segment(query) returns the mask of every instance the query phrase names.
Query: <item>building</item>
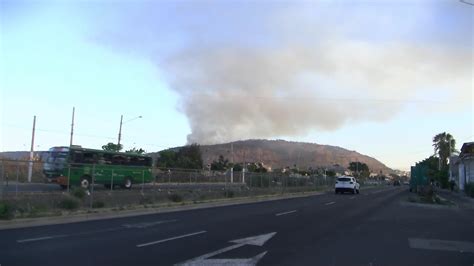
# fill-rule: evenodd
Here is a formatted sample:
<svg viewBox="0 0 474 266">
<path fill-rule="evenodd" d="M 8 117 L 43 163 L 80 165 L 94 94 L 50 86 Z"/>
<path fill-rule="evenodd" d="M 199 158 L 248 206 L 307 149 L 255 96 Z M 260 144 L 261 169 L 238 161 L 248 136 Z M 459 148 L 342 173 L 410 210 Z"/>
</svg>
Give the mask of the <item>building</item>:
<svg viewBox="0 0 474 266">
<path fill-rule="evenodd" d="M 457 165 L 457 171 L 458 169 L 457 177 L 453 174 L 456 174 L 454 170 L 451 174 L 458 185 L 460 190 L 464 190 L 465 185 L 470 183 L 474 183 L 474 142 L 467 142 L 469 143 L 464 143 L 461 149 L 459 156 L 456 161 L 453 165 Z"/>
</svg>

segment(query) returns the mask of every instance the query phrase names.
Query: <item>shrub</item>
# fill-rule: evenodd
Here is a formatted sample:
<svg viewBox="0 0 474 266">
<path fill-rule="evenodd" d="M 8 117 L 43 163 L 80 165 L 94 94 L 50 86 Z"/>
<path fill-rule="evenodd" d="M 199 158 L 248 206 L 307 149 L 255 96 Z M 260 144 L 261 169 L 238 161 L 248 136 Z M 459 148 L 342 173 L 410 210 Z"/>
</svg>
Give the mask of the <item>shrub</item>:
<svg viewBox="0 0 474 266">
<path fill-rule="evenodd" d="M 417 202 L 416 198 L 412 197 L 409 197 L 408 200 L 410 202 Z"/>
<path fill-rule="evenodd" d="M 13 216 L 13 212 L 14 208 L 13 207 L 10 203 L 4 202 L 0 202 L 0 219 L 11 219 Z"/>
<path fill-rule="evenodd" d="M 465 192 L 468 196 L 473 197 L 474 197 L 474 183 L 467 183 L 469 184 L 465 184 Z"/>
<path fill-rule="evenodd" d="M 224 192 L 224 196 L 228 198 L 233 198 L 235 193 L 233 192 L 235 191 L 229 190 L 225 190 Z"/>
<path fill-rule="evenodd" d="M 144 205 L 149 204 L 153 204 L 153 198 L 148 196 L 144 196 L 139 199 L 139 204 L 143 204 Z"/>
<path fill-rule="evenodd" d="M 78 208 L 79 207 L 79 203 L 76 199 L 72 198 L 65 198 L 59 202 L 59 207 L 63 209 L 69 210 L 73 210 Z"/>
<path fill-rule="evenodd" d="M 92 208 L 103 208 L 105 205 L 105 203 L 101 201 L 94 201 L 92 205 Z"/>
<path fill-rule="evenodd" d="M 181 202 L 183 199 L 181 195 L 174 193 L 169 195 L 168 194 L 168 199 L 173 202 Z"/>
<path fill-rule="evenodd" d="M 85 190 L 81 187 L 77 187 L 73 189 L 72 194 L 73 196 L 77 198 L 82 199 L 84 198 L 86 194 Z"/>
</svg>

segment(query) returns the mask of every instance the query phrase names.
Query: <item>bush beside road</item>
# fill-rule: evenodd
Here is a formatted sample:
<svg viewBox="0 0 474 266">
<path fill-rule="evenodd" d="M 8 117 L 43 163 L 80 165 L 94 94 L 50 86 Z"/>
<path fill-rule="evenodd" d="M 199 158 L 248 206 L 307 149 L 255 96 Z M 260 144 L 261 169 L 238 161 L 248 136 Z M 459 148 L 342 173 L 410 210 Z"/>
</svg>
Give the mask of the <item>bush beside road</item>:
<svg viewBox="0 0 474 266">
<path fill-rule="evenodd" d="M 69 192 L 24 193 L 7 195 L 0 203 L 0 213 L 2 210 L 1 206 L 6 206 L 4 215 L 0 214 L 0 219 L 13 219 L 28 218 L 48 216 L 64 216 L 87 212 L 97 212 L 99 208 L 105 211 L 120 211 L 141 208 L 157 208 L 170 207 L 176 205 L 184 205 L 204 203 L 208 202 L 226 200 L 237 200 L 249 198 L 280 196 L 321 191 L 328 190 L 327 186 L 272 187 L 268 188 L 250 188 L 243 185 L 238 186 L 198 188 L 190 189 L 188 185 L 183 188 L 178 187 L 164 189 L 157 187 L 154 189 L 142 190 L 116 190 L 112 191 L 104 190 L 95 191 L 91 192 L 77 187 Z"/>
</svg>

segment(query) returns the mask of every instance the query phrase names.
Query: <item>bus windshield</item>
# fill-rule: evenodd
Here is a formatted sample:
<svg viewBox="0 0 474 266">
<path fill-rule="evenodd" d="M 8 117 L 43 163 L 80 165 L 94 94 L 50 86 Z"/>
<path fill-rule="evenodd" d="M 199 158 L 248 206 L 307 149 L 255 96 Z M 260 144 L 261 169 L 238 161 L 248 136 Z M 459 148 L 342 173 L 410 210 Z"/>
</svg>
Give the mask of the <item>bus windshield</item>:
<svg viewBox="0 0 474 266">
<path fill-rule="evenodd" d="M 44 164 L 44 171 L 47 172 L 57 171 L 63 169 L 67 163 L 67 159 L 69 155 L 69 149 L 67 148 L 51 148 L 46 156 L 48 156 L 47 157 Z"/>
</svg>

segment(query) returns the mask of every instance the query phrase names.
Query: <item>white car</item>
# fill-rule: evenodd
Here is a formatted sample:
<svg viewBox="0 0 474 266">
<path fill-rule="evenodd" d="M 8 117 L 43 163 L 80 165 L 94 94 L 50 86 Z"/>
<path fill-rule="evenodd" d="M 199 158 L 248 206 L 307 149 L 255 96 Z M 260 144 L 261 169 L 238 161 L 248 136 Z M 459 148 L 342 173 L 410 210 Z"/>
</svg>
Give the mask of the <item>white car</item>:
<svg viewBox="0 0 474 266">
<path fill-rule="evenodd" d="M 354 177 L 350 176 L 342 176 L 337 178 L 335 185 L 335 194 L 347 192 L 351 192 L 352 194 L 359 193 L 360 184 L 358 183 Z"/>
</svg>

